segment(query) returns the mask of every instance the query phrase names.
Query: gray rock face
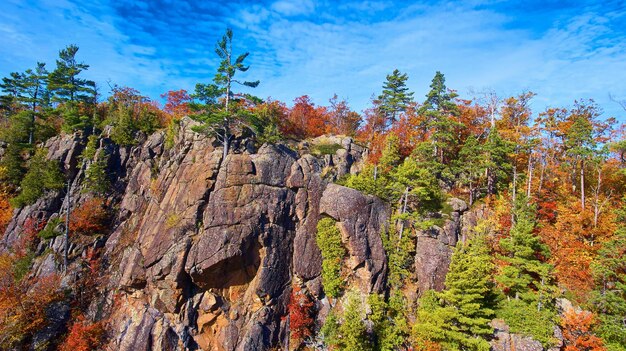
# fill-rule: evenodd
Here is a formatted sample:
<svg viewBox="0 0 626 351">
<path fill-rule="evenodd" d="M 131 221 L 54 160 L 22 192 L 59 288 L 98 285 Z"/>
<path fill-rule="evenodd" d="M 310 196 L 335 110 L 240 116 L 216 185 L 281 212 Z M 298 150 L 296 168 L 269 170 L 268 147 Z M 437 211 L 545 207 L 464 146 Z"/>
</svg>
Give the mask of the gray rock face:
<svg viewBox="0 0 626 351">
<path fill-rule="evenodd" d="M 453 250 L 460 238 L 461 230 L 461 217 L 468 207 L 463 200 L 452 198 L 448 203 L 453 210 L 445 220 L 444 218 L 442 226 L 435 226 L 417 233 L 417 237 L 415 261 L 415 272 L 417 279 L 418 289 L 420 294 L 430 289 L 440 291 L 445 288 L 445 275 L 447 274 Z"/>
<path fill-rule="evenodd" d="M 320 277 L 322 258 L 315 240 L 319 216 L 329 216 L 338 221 L 348 253 L 346 260 L 350 270 L 350 284 L 366 293 L 382 291 L 386 277 L 387 263 L 380 236 L 390 212 L 380 200 L 340 186 L 329 184 L 330 180 L 358 169 L 365 151 L 346 136 L 333 140 L 342 147 L 333 155 L 315 157 L 303 151 L 301 155 L 282 145 L 264 145 L 257 150 L 252 140 L 236 139 L 229 155 L 223 160 L 219 142 L 191 131 L 194 122 L 183 118 L 171 149 L 164 148 L 164 132 L 138 137 L 138 146 L 117 147 L 105 136 L 100 139 L 98 152 L 109 155 L 108 170 L 114 190 L 108 200 L 115 211 L 111 229 L 103 238 L 70 239 L 70 265 L 64 281 L 71 285 L 81 269 L 81 258 L 88 247 L 100 247 L 107 269 L 100 294 L 89 307 L 90 318 L 108 317 L 109 349 L 122 350 L 261 350 L 277 346 L 286 336 L 284 318 L 293 280 L 296 276 L 317 297 L 324 298 Z M 72 208 L 77 208 L 88 198 L 82 190 L 84 170 L 78 157 L 86 141 L 77 136 L 62 136 L 49 140 L 48 157 L 71 169 Z M 11 247 L 28 218 L 48 219 L 52 216 L 64 216 L 65 191 L 48 194 L 33 205 L 17 210 L 1 241 L 5 247 Z M 62 272 L 57 260 L 64 246 L 63 237 L 40 243 L 40 252 L 50 248 L 52 253 L 37 259 L 34 266 L 36 276 Z"/>
<path fill-rule="evenodd" d="M 363 291 L 381 293 L 383 288 L 386 276 L 387 262 L 380 235 L 384 229 L 389 217 L 389 212 L 383 202 L 372 196 L 366 196 L 356 190 L 334 184 L 330 184 L 325 190 L 320 201 L 320 214 L 326 215 L 337 220 L 348 249 L 350 256 L 350 267 L 356 274 L 360 281 L 359 285 Z"/>
<path fill-rule="evenodd" d="M 494 320 L 491 324 L 494 328 L 494 338 L 491 342 L 492 350 L 497 351 L 543 351 L 544 349 L 541 343 L 529 337 L 510 333 L 509 328 L 502 320 Z"/>
</svg>

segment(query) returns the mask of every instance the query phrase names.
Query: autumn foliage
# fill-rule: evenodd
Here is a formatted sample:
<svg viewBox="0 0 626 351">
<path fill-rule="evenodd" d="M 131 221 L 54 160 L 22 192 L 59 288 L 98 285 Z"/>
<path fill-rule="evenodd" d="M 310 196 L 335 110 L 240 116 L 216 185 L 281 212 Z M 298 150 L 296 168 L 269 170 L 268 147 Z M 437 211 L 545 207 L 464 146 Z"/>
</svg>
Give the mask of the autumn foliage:
<svg viewBox="0 0 626 351">
<path fill-rule="evenodd" d="M 104 323 L 100 321 L 100 322 L 91 323 L 80 313 L 74 320 L 64 341 L 59 347 L 59 351 L 89 351 L 98 349 L 102 341 L 105 334 Z"/>
<path fill-rule="evenodd" d="M 70 219 L 70 232 L 84 235 L 97 234 L 105 230 L 109 215 L 106 209 L 105 202 L 103 199 L 97 198 L 92 198 L 87 200 L 71 212 Z"/>
<path fill-rule="evenodd" d="M 28 269 L 30 259 L 25 249 L 11 253 L 4 253 L 0 255 L 0 349 L 9 349 L 19 346 L 30 335 L 45 326 L 47 322 L 46 313 L 50 304 L 61 299 L 63 295 L 59 288 L 60 278 L 54 274 L 30 280 L 24 273 L 19 271 L 25 268 Z"/>
<path fill-rule="evenodd" d="M 290 336 L 291 340 L 299 344 L 307 338 L 313 335 L 314 319 L 314 310 L 315 302 L 303 291 L 297 285 L 293 287 L 288 306 L 289 318 Z"/>
<path fill-rule="evenodd" d="M 9 202 L 9 196 L 7 192 L 0 190 L 0 233 L 4 232 L 13 214 L 13 210 Z"/>
<path fill-rule="evenodd" d="M 166 102 L 163 107 L 163 111 L 167 114 L 169 118 L 166 124 L 172 119 L 180 119 L 185 116 L 189 115 L 191 112 L 189 105 L 192 99 L 186 90 L 182 89 L 181 90 L 169 91 L 161 95 L 161 97 L 166 99 Z"/>
<path fill-rule="evenodd" d="M 605 351 L 602 340 L 593 333 L 593 329 L 596 324 L 595 316 L 590 311 L 577 311 L 573 309 L 565 311 L 561 324 L 563 330 L 563 334 L 565 346 L 565 351 Z"/>
</svg>

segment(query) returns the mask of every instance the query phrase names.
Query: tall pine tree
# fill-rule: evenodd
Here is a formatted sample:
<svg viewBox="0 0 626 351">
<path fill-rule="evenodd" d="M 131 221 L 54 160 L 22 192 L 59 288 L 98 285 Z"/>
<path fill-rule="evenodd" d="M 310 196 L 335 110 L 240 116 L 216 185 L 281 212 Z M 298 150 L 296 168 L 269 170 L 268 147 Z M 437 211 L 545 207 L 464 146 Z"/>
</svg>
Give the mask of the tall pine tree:
<svg viewBox="0 0 626 351">
<path fill-rule="evenodd" d="M 440 293 L 427 292 L 421 300 L 420 307 L 417 312 L 418 318 L 413 330 L 415 339 L 419 342 L 425 340 L 439 343 L 447 350 L 469 350 L 486 351 L 490 349 L 490 345 L 485 339 L 494 332 L 489 323 L 494 314 L 493 305 L 494 301 L 493 288 L 491 277 L 494 267 L 486 241 L 481 237 L 476 237 L 467 241 L 465 245 L 459 243 L 453 255 L 445 283 L 446 289 Z"/>
<path fill-rule="evenodd" d="M 70 45 L 63 49 L 59 53 L 59 58 L 56 62 L 57 66 L 54 71 L 49 74 L 48 88 L 53 94 L 53 101 L 60 102 L 92 102 L 94 93 L 95 85 L 93 81 L 88 80 L 78 77 L 81 73 L 89 68 L 89 65 L 77 61 L 76 56 L 79 49 L 77 45 Z"/>
<path fill-rule="evenodd" d="M 391 74 L 386 76 L 386 80 L 384 84 L 382 93 L 378 96 L 379 104 L 378 109 L 385 118 L 385 127 L 388 128 L 397 121 L 399 114 L 405 111 L 408 106 L 412 102 L 413 92 L 409 92 L 409 90 L 406 86 L 406 82 L 408 78 L 406 73 L 402 74 L 397 68 Z"/>
<path fill-rule="evenodd" d="M 441 72 L 437 71 L 430 86 L 431 89 L 426 96 L 426 99 L 418 112 L 426 118 L 426 126 L 431 134 L 431 141 L 434 148 L 434 155 L 440 164 L 447 164 L 451 159 L 451 151 L 458 141 L 458 129 L 464 126 L 456 120 L 459 114 L 459 108 L 453 100 L 458 96 L 454 91 L 448 90 L 445 84 L 445 77 Z"/>
<path fill-rule="evenodd" d="M 597 314 L 600 323 L 597 333 L 603 338 L 608 351 L 626 350 L 626 224 L 626 207 L 618 210 L 618 219 L 621 225 L 611 240 L 605 243 L 599 251 L 598 256 L 592 265 L 592 270 L 597 286 L 592 296 L 590 306 Z"/>
<path fill-rule="evenodd" d="M 223 160 L 227 156 L 233 132 L 236 128 L 247 124 L 251 118 L 250 113 L 231 103 L 235 95 L 232 88 L 236 84 L 254 88 L 259 85 L 259 81 L 241 81 L 235 78 L 236 72 L 245 72 L 250 68 L 243 63 L 249 55 L 248 51 L 235 57 L 232 48 L 233 31 L 229 28 L 216 45 L 216 52 L 221 61 L 212 84 L 197 84 L 195 98 L 201 100 L 205 105 L 201 107 L 202 112 L 191 117 L 203 124 L 194 130 L 211 134 L 219 138 L 223 145 Z M 222 106 L 216 106 L 216 102 L 222 97 L 223 102 Z"/>
</svg>

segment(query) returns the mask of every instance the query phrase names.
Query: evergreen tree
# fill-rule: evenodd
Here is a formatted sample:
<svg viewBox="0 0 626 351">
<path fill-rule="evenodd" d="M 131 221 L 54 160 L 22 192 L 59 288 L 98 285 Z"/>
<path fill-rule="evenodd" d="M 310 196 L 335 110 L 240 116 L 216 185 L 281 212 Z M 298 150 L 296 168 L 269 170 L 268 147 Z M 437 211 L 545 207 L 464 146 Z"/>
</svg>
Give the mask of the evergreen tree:
<svg viewBox="0 0 626 351">
<path fill-rule="evenodd" d="M 0 96 L 0 104 L 3 110 L 7 111 L 7 114 L 11 114 L 15 113 L 19 106 L 19 98 L 23 93 L 24 88 L 23 85 L 24 78 L 23 74 L 17 72 L 13 72 L 7 77 L 2 78 L 2 83 L 0 84 L 0 88 L 4 94 Z"/>
<path fill-rule="evenodd" d="M 596 332 L 603 338 L 608 351 L 626 350 L 626 325 L 624 321 L 626 314 L 626 224 L 626 208 L 621 208 L 618 212 L 618 219 L 621 225 L 611 240 L 605 243 L 599 251 L 598 256 L 592 266 L 592 270 L 596 283 L 596 288 L 592 295 L 590 306 L 597 314 L 600 324 Z"/>
<path fill-rule="evenodd" d="M 31 159 L 27 172 L 20 183 L 21 191 L 19 195 L 12 200 L 12 205 L 19 208 L 33 203 L 43 195 L 48 190 L 57 190 L 63 188 L 63 175 L 60 170 L 58 162 L 51 160 L 45 160 L 46 149 L 39 149 Z"/>
<path fill-rule="evenodd" d="M 475 136 L 472 135 L 466 139 L 459 153 L 458 165 L 456 166 L 461 177 L 461 183 L 465 185 L 469 186 L 469 205 L 471 206 L 478 196 L 477 191 L 479 184 L 481 175 L 484 173 L 484 162 L 482 162 L 483 151 L 483 147 Z"/>
<path fill-rule="evenodd" d="M 220 65 L 213 80 L 213 84 L 206 85 L 202 84 L 197 85 L 194 97 L 200 100 L 205 104 L 203 113 L 191 116 L 203 125 L 195 130 L 217 136 L 223 144 L 223 160 L 227 156 L 234 129 L 250 120 L 250 113 L 231 102 L 235 95 L 232 89 L 234 84 L 255 88 L 260 82 L 241 81 L 234 78 L 237 72 L 246 72 L 250 66 L 244 66 L 244 62 L 250 53 L 241 54 L 235 58 L 232 49 L 232 43 L 233 31 L 229 28 L 216 46 L 216 53 L 221 60 Z M 216 109 L 215 103 L 221 96 L 223 100 L 223 105 Z"/>
<path fill-rule="evenodd" d="M 426 118 L 426 126 L 431 134 L 431 141 L 434 148 L 434 155 L 440 164 L 446 164 L 452 159 L 451 154 L 454 147 L 458 142 L 458 129 L 464 126 L 454 119 L 459 116 L 459 111 L 458 107 L 453 100 L 458 96 L 454 91 L 449 91 L 445 84 L 445 77 L 441 72 L 437 71 L 430 86 L 431 89 L 426 96 L 426 99 L 418 112 Z"/>
<path fill-rule="evenodd" d="M 487 139 L 482 148 L 484 153 L 482 160 L 487 176 L 487 194 L 492 195 L 496 194 L 499 185 L 501 186 L 506 184 L 504 181 L 506 180 L 513 166 L 512 165 L 509 159 L 509 155 L 513 150 L 513 146 L 508 142 L 502 139 L 497 129 L 495 128 L 490 130 Z"/>
<path fill-rule="evenodd" d="M 48 79 L 48 88 L 54 94 L 52 100 L 58 102 L 85 102 L 90 103 L 93 99 L 95 87 L 95 82 L 79 78 L 80 73 L 88 69 L 89 65 L 76 61 L 76 55 L 79 49 L 77 45 L 70 45 L 59 51 L 59 58 L 56 62 L 57 66 L 54 71 L 49 74 Z"/>
<path fill-rule="evenodd" d="M 35 70 L 29 69 L 25 72 L 23 86 L 25 95 L 20 99 L 26 104 L 27 104 L 31 111 L 31 121 L 29 131 L 29 144 L 33 144 L 36 125 L 36 118 L 38 114 L 38 108 L 45 104 L 45 99 L 46 82 L 48 75 L 48 73 L 45 67 L 45 63 L 38 62 Z"/>
<path fill-rule="evenodd" d="M 324 292 L 329 296 L 334 297 L 338 297 L 343 290 L 344 282 L 341 273 L 341 267 L 342 261 L 346 253 L 341 240 L 341 234 L 334 220 L 327 217 L 323 217 L 318 221 L 317 230 L 316 241 L 320 249 L 322 257 L 322 284 L 324 288 Z"/>
<path fill-rule="evenodd" d="M 440 293 L 427 293 L 421 302 L 423 304 L 418 311 L 418 319 L 414 327 L 414 337 L 418 340 L 426 340 L 439 343 L 449 350 L 489 350 L 490 346 L 485 338 L 490 336 L 494 332 L 489 323 L 494 314 L 493 303 L 492 283 L 490 278 L 494 268 L 487 244 L 484 238 L 476 237 L 467 241 L 465 245 L 459 244 L 455 250 L 445 282 L 446 289 Z"/>
<path fill-rule="evenodd" d="M 392 124 L 396 122 L 399 114 L 405 111 L 408 106 L 412 102 L 413 92 L 409 92 L 406 83 L 408 77 L 406 73 L 402 74 L 397 68 L 391 74 L 386 76 L 386 80 L 384 84 L 382 93 L 378 96 L 379 104 L 378 109 L 385 118 L 385 125 L 388 129 Z"/>
<path fill-rule="evenodd" d="M 391 351 L 400 349 L 406 342 L 409 333 L 409 329 L 406 314 L 406 304 L 402 295 L 397 289 L 391 295 L 388 302 L 386 302 L 383 295 L 375 294 L 371 294 L 368 299 L 368 303 L 371 311 L 367 318 L 372 322 L 375 336 L 375 349 L 383 351 Z"/>
<path fill-rule="evenodd" d="M 549 255 L 549 250 L 533 232 L 536 225 L 535 214 L 535 207 L 527 203 L 525 196 L 518 196 L 513 212 L 515 220 L 508 237 L 502 238 L 499 243 L 502 254 L 497 257 L 504 264 L 495 279 L 499 283 L 505 298 L 500 301 L 497 315 L 506 321 L 513 332 L 519 333 L 531 336 L 547 347 L 554 346 L 553 329 L 556 318 L 556 312 L 554 308 L 554 299 L 558 294 L 558 288 L 554 285 L 552 277 L 553 265 L 543 262 Z"/>
<path fill-rule="evenodd" d="M 502 253 L 498 258 L 505 263 L 500 273 L 496 276 L 496 280 L 503 288 L 507 297 L 532 302 L 540 309 L 543 302 L 539 297 L 551 283 L 551 273 L 553 266 L 541 260 L 549 257 L 549 250 L 533 232 L 536 224 L 535 215 L 535 207 L 527 202 L 525 196 L 519 196 L 516 202 L 514 210 L 515 222 L 510 231 L 509 236 L 501 239 L 499 243 Z M 542 298 L 548 299 L 547 295 Z"/>
</svg>

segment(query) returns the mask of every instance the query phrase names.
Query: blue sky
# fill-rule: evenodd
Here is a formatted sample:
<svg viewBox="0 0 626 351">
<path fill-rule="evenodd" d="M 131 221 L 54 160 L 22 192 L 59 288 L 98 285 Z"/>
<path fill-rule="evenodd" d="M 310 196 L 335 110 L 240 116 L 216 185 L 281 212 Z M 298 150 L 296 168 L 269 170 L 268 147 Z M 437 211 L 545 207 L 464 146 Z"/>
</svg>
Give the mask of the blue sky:
<svg viewBox="0 0 626 351">
<path fill-rule="evenodd" d="M 108 90 L 107 82 L 130 86 L 155 99 L 163 92 L 182 88 L 192 90 L 196 82 L 210 82 L 218 65 L 213 46 L 228 25 L 234 29 L 235 52 L 250 51 L 250 69 L 243 78 L 262 81 L 253 94 L 290 102 L 297 96 L 308 94 L 317 104 L 325 104 L 334 93 L 347 100 L 356 111 L 368 107 L 370 97 L 380 92 L 385 76 L 396 68 L 409 74 L 408 84 L 420 102 L 436 70 L 446 74 L 448 87 L 458 90 L 462 97 L 471 97 L 473 92 L 492 90 L 504 97 L 530 89 L 538 94 L 533 103 L 536 113 L 548 106 L 570 106 L 576 98 L 594 98 L 604 109 L 606 115 L 626 120 L 626 112 L 609 100 L 609 93 L 626 101 L 626 5 L 614 0 L 600 1 L 537 0 L 521 1 L 480 0 L 407 2 L 403 1 L 341 1 L 285 0 L 249 2 L 239 0 L 229 1 L 157 0 L 153 1 L 3 0 L 0 4 L 0 76 L 33 67 L 38 59 L 53 68 L 58 50 L 72 43 L 80 47 L 78 58 L 91 66 L 84 76 L 99 83 L 104 93 Z"/>
</svg>

